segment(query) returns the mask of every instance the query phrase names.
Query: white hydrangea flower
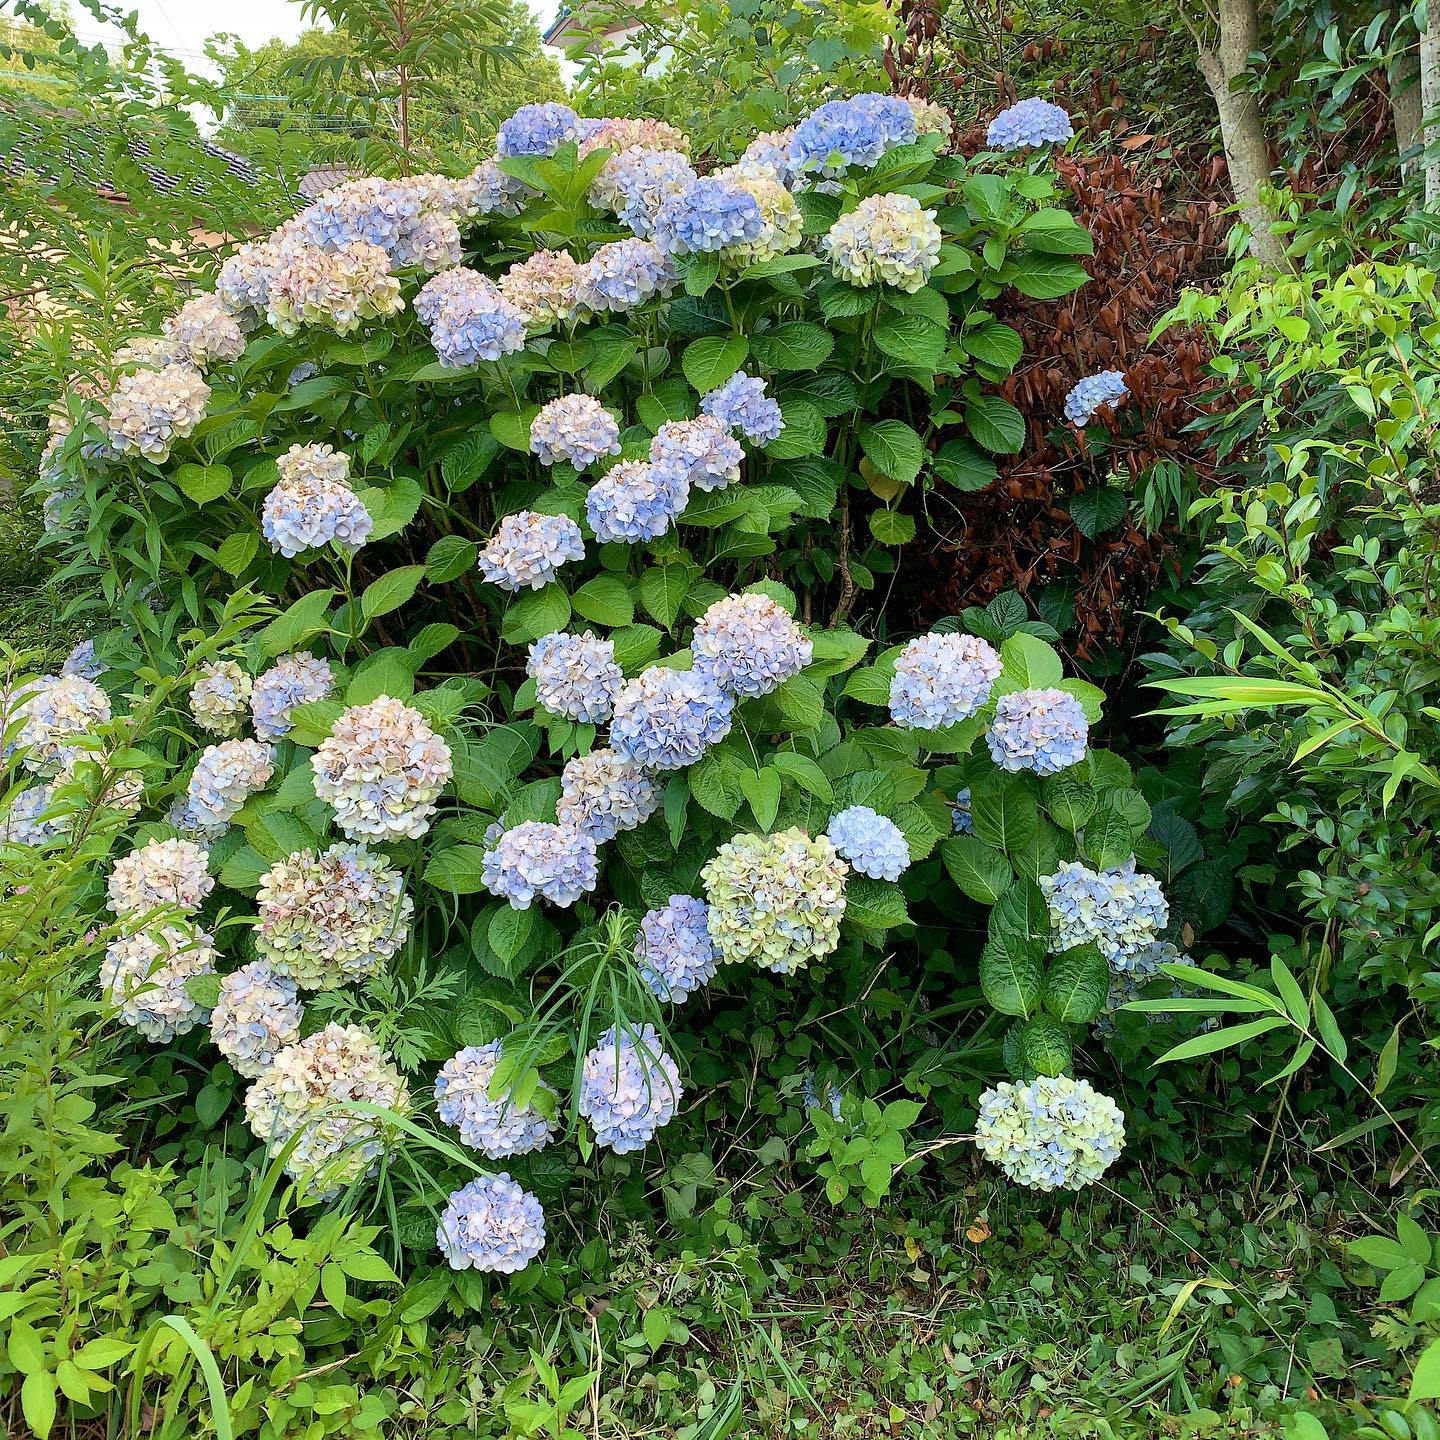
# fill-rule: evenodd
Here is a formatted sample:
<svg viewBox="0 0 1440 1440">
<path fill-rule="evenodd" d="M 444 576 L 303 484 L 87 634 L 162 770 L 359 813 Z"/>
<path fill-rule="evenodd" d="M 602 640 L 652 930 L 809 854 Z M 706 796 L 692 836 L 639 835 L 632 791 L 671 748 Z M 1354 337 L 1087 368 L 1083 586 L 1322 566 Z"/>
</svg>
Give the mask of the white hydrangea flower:
<svg viewBox="0 0 1440 1440">
<path fill-rule="evenodd" d="M 279 1051 L 299 1040 L 303 1011 L 294 980 L 275 974 L 260 960 L 245 965 L 221 979 L 219 998 L 210 1020 L 212 1040 L 238 1074 L 253 1080 L 271 1065 Z"/>
<path fill-rule="evenodd" d="M 165 1044 L 205 1022 L 211 1013 L 190 995 L 186 981 L 215 972 L 216 955 L 210 936 L 202 930 L 176 924 L 165 924 L 118 937 L 109 944 L 100 968 L 100 988 L 107 1002 L 117 1008 L 119 1019 L 153 1042 Z"/>
<path fill-rule="evenodd" d="M 659 786 L 640 768 L 611 748 L 600 748 L 566 762 L 562 772 L 562 790 L 557 812 L 559 822 L 589 836 L 598 846 L 612 839 L 621 831 L 637 828 L 658 810 L 663 799 Z"/>
<path fill-rule="evenodd" d="M 165 335 L 193 365 L 202 370 L 216 363 L 227 363 L 237 359 L 243 354 L 246 343 L 245 335 L 239 323 L 214 294 L 200 294 L 187 301 L 176 313 L 165 320 L 162 327 Z"/>
<path fill-rule="evenodd" d="M 502 520 L 495 534 L 480 553 L 478 563 L 483 578 L 506 591 L 517 592 L 523 589 L 539 589 L 551 581 L 566 562 L 583 559 L 584 554 L 583 537 L 578 524 L 567 516 L 550 516 L 522 510 Z"/>
<path fill-rule="evenodd" d="M 1017 1183 L 1046 1192 L 1059 1188 L 1078 1190 L 1097 1181 L 1119 1154 L 1124 1144 L 1124 1116 L 1112 1099 L 1094 1090 L 1087 1082 L 1067 1077 L 1041 1076 L 1022 1086 L 1004 1082 L 981 1095 L 975 1138 L 978 1149 Z"/>
<path fill-rule="evenodd" d="M 95 728 L 108 723 L 112 715 L 110 697 L 98 685 L 77 675 L 61 676 L 45 675 L 21 688 L 18 703 L 5 702 L 6 721 L 22 720 L 12 744 L 22 751 L 22 764 L 37 774 L 54 774 L 85 754 L 85 747 L 77 742 L 94 738 Z"/>
<path fill-rule="evenodd" d="M 165 461 L 175 440 L 189 437 L 203 418 L 211 391 L 199 371 L 189 364 L 171 363 L 158 370 L 143 369 L 119 376 L 105 404 L 108 416 L 107 441 L 118 456 L 136 454 L 156 463 Z"/>
<path fill-rule="evenodd" d="M 236 739 L 209 746 L 203 751 L 189 781 L 185 815 L 189 824 L 181 828 L 224 829 L 250 796 L 264 789 L 274 774 L 272 746 L 257 741 Z"/>
<path fill-rule="evenodd" d="M 118 915 L 143 914 L 162 906 L 173 907 L 187 914 L 196 909 L 214 887 L 214 880 L 208 873 L 208 854 L 200 846 L 187 839 L 154 839 L 117 861 L 108 880 L 108 907 Z"/>
<path fill-rule="evenodd" d="M 200 728 L 211 733 L 227 737 L 238 733 L 249 706 L 252 692 L 252 678 L 233 660 L 220 660 L 205 664 L 189 694 L 190 711 Z"/>
</svg>

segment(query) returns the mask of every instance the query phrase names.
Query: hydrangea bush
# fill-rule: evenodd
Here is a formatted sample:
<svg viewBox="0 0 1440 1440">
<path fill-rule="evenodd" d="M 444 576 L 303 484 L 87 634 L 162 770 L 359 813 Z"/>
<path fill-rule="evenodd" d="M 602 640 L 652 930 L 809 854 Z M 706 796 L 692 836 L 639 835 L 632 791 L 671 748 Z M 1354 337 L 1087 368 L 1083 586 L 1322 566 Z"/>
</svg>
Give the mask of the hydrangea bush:
<svg viewBox="0 0 1440 1440">
<path fill-rule="evenodd" d="M 972 975 L 1004 1028 L 1004 1066 L 1022 1087 L 988 1106 L 982 1150 L 1028 1184 L 1092 1180 L 1120 1145 L 1120 1122 L 1073 1079 L 1074 1039 L 1097 1020 L 1136 947 L 1165 939 L 1165 898 L 1136 862 L 1151 816 L 1124 763 L 1091 745 L 1102 693 L 1066 675 L 1044 627 L 1006 598 L 915 637 L 866 599 L 894 569 L 927 490 L 983 486 L 1024 437 L 1024 418 L 992 388 L 1019 359 L 1019 339 L 985 309 L 1006 287 L 1057 298 L 1082 282 L 1088 238 L 1053 200 L 1039 131 L 970 162 L 945 153 L 933 105 L 874 95 L 835 100 L 735 157 L 696 158 L 670 126 L 582 120 L 561 105 L 526 106 L 501 127 L 496 156 L 468 177 L 349 181 L 225 263 L 214 297 L 196 297 L 106 396 L 66 404 L 42 476 L 71 576 L 107 576 L 89 607 L 120 606 L 133 629 L 99 640 L 99 678 L 44 676 L 7 705 L 10 765 L 44 779 L 103 737 L 112 710 L 130 690 L 172 676 L 163 725 L 135 742 L 148 783 L 131 850 L 103 880 L 123 925 L 99 975 L 119 1019 L 155 1040 L 214 1045 L 242 1078 L 249 1127 L 309 1198 L 384 1182 L 428 1126 L 453 1194 L 418 1163 L 405 1181 L 427 1245 L 459 1269 L 517 1272 L 546 1245 L 540 1178 L 561 1150 L 620 1168 L 663 1136 L 692 1093 L 684 1040 L 718 994 L 803 992 L 818 967 L 869 969 L 879 954 L 917 954 L 917 918 L 965 914 L 988 931 Z M 269 598 L 270 616 L 175 680 L 182 637 L 212 628 L 237 593 Z M 416 1028 L 363 1008 L 382 980 L 392 995 L 438 983 L 448 998 Z M 40 807 L 15 803 L 7 844 L 64 844 Z M 1083 1158 L 1045 1161 L 1060 1130 Z"/>
</svg>

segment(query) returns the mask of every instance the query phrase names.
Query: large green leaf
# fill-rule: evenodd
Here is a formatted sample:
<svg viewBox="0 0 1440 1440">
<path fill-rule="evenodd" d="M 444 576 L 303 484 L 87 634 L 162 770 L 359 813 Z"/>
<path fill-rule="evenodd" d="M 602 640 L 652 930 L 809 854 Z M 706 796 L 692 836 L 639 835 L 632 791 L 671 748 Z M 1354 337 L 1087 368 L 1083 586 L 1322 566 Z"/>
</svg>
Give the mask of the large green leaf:
<svg viewBox="0 0 1440 1440">
<path fill-rule="evenodd" d="M 803 321 L 792 321 L 755 334 L 751 342 L 751 348 L 759 365 L 764 369 L 773 372 L 804 371 L 818 370 L 834 348 L 834 338 L 827 330 L 815 324 Z"/>
<path fill-rule="evenodd" d="M 1021 937 L 1001 932 L 992 936 L 983 949 L 979 967 L 980 986 L 987 1000 L 1000 1013 L 1024 1018 L 1034 1014 L 1039 1003 L 1043 984 L 1042 956 L 1039 948 Z"/>
<path fill-rule="evenodd" d="M 923 464 L 925 452 L 920 436 L 904 421 L 889 419 L 858 427 L 858 438 L 866 456 L 878 471 L 901 484 L 910 484 L 916 479 Z"/>
<path fill-rule="evenodd" d="M 1058 1020 L 1075 1024 L 1089 1024 L 1099 1016 L 1107 1000 L 1111 976 L 1108 964 L 1095 945 L 1088 944 L 1073 948 L 1051 958 L 1045 976 L 1044 1003 L 1046 1010 Z"/>
<path fill-rule="evenodd" d="M 966 404 L 965 421 L 972 437 L 984 449 L 996 454 L 1018 454 L 1024 443 L 1026 430 L 1024 417 L 1016 407 L 999 396 L 982 395 Z"/>
<path fill-rule="evenodd" d="M 961 891 L 981 904 L 994 904 L 1011 884 L 1013 877 L 1009 863 L 1000 851 L 973 836 L 962 835 L 943 840 L 940 846 L 941 857 L 951 877 Z"/>
<path fill-rule="evenodd" d="M 737 336 L 706 337 L 693 341 L 682 354 L 682 368 L 686 377 L 697 392 L 703 395 L 721 385 L 739 370 L 747 358 L 749 347 L 745 338 Z"/>
<path fill-rule="evenodd" d="M 1022 849 L 1034 839 L 1038 823 L 1038 808 L 1035 798 L 1021 783 L 1009 783 L 992 789 L 976 787 L 972 794 L 972 820 L 975 836 L 1003 852 Z"/>
</svg>

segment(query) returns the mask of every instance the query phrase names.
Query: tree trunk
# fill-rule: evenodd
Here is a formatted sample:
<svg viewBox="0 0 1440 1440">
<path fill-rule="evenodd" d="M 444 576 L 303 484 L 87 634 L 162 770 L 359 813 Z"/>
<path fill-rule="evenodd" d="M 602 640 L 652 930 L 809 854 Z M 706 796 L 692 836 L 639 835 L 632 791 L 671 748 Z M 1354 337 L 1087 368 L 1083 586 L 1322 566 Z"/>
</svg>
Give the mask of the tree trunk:
<svg viewBox="0 0 1440 1440">
<path fill-rule="evenodd" d="M 1239 213 L 1250 231 L 1250 250 L 1258 259 L 1277 268 L 1287 264 L 1281 240 L 1272 229 L 1273 215 L 1261 200 L 1261 187 L 1270 180 L 1271 168 L 1261 112 L 1257 98 L 1247 90 L 1233 90 L 1231 84 L 1246 73 L 1249 53 L 1258 47 L 1259 29 L 1254 0 L 1219 0 L 1219 44 L 1212 47 L 1197 36 L 1198 65 L 1216 104 L 1222 141 Z"/>
<path fill-rule="evenodd" d="M 1422 134 L 1423 109 L 1417 55 L 1413 52 L 1408 52 L 1399 59 L 1388 78 L 1391 113 L 1402 177 L 1409 180 L 1420 163 L 1424 138 Z"/>
<path fill-rule="evenodd" d="M 1430 210 L 1440 208 L 1440 161 L 1429 153 L 1440 143 L 1440 126 L 1435 121 L 1440 112 L 1440 3 L 1431 3 L 1426 29 L 1420 37 L 1419 56 L 1419 84 L 1420 104 L 1424 121 L 1423 136 L 1427 154 L 1424 161 L 1426 208 Z"/>
</svg>

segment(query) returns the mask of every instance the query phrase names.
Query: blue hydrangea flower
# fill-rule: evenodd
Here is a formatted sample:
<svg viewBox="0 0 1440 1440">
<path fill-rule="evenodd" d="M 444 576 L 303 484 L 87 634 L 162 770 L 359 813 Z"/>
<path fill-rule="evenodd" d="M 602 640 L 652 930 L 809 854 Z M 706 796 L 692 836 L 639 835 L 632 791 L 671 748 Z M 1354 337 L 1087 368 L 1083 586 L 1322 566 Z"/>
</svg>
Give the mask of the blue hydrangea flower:
<svg viewBox="0 0 1440 1440">
<path fill-rule="evenodd" d="M 436 1231 L 437 1246 L 452 1269 L 513 1274 L 523 1269 L 543 1251 L 546 1237 L 544 1215 L 538 1199 L 512 1179 L 507 1172 L 480 1176 L 450 1195 Z"/>
<path fill-rule="evenodd" d="M 719 961 L 719 953 L 707 929 L 708 908 L 704 901 L 689 895 L 674 894 L 664 907 L 648 911 L 641 922 L 635 948 L 635 957 L 642 979 L 658 1000 L 682 1004 L 694 992 L 715 978 Z"/>
<path fill-rule="evenodd" d="M 586 500 L 586 516 L 598 541 L 633 543 L 662 536 L 669 531 L 688 502 L 688 482 L 681 471 L 643 461 L 621 461 L 590 488 Z"/>
<path fill-rule="evenodd" d="M 466 270 L 442 271 L 446 285 L 425 309 L 434 316 L 430 324 L 431 341 L 440 364 L 451 369 L 499 359 L 502 355 L 524 349 L 526 339 L 525 316 L 488 277 Z"/>
<path fill-rule="evenodd" d="M 620 831 L 638 828 L 658 810 L 663 800 L 660 788 L 643 770 L 611 748 L 599 748 L 584 756 L 577 756 L 568 761 L 562 771 L 562 791 L 556 815 L 561 825 L 575 828 L 599 845 L 613 839 Z"/>
<path fill-rule="evenodd" d="M 501 833 L 483 855 L 481 880 L 494 896 L 508 900 L 514 909 L 528 909 L 537 895 L 564 909 L 597 886 L 597 851 L 593 838 L 571 827 L 542 821 L 528 821 Z"/>
<path fill-rule="evenodd" d="M 972 834 L 974 830 L 970 787 L 965 787 L 957 792 L 952 813 L 952 825 L 955 834 Z"/>
<path fill-rule="evenodd" d="M 684 154 L 677 151 L 631 148 L 612 155 L 591 188 L 591 201 L 597 208 L 613 210 L 638 238 L 652 239 L 656 214 L 667 199 L 683 190 L 698 177 Z"/>
<path fill-rule="evenodd" d="M 1057 953 L 1093 942 L 1116 973 L 1142 965 L 1169 921 L 1169 905 L 1157 879 L 1138 870 L 1133 856 L 1120 866 L 1096 872 L 1078 861 L 1063 863 L 1053 875 L 1039 878 L 1039 887 L 1046 899 L 1051 925 L 1051 950 Z"/>
<path fill-rule="evenodd" d="M 896 660 L 889 698 L 890 713 L 896 724 L 904 728 L 935 729 L 951 725 L 971 716 L 984 706 L 1002 667 L 999 655 L 985 640 L 969 635 L 931 633 L 910 641 Z"/>
<path fill-rule="evenodd" d="M 531 645 L 526 672 L 535 682 L 537 703 L 550 713 L 583 723 L 599 723 L 608 720 L 613 710 L 614 700 L 623 682 L 623 674 L 614 660 L 613 641 L 599 639 L 589 630 L 579 635 L 558 632 L 546 635 Z"/>
<path fill-rule="evenodd" d="M 892 821 L 866 806 L 857 804 L 832 817 L 826 834 L 837 852 L 846 859 L 857 872 L 870 878 L 896 881 L 911 863 L 909 847 L 902 831 Z"/>
<path fill-rule="evenodd" d="M 691 420 L 668 421 L 661 425 L 651 443 L 649 454 L 652 463 L 668 470 L 681 472 L 695 488 L 708 492 L 722 489 L 739 478 L 744 451 L 725 423 L 708 414 Z"/>
<path fill-rule="evenodd" d="M 60 669 L 61 676 L 75 676 L 92 681 L 96 680 L 110 668 L 97 658 L 93 639 L 86 639 L 77 643 L 68 654 Z"/>
<path fill-rule="evenodd" d="M 1067 394 L 1064 404 L 1064 413 L 1073 426 L 1080 429 L 1088 423 L 1101 406 L 1115 404 L 1129 393 L 1124 373 L 1118 370 L 1107 370 L 1081 379 Z"/>
<path fill-rule="evenodd" d="M 1013 1181 L 1046 1192 L 1061 1188 L 1076 1190 L 1095 1182 L 1118 1156 L 1124 1144 L 1124 1117 L 1112 1099 L 1094 1090 L 1087 1082 L 1067 1077 L 1041 1076 L 1022 1086 L 1004 1082 L 981 1095 L 975 1133 L 977 1148 Z"/>
<path fill-rule="evenodd" d="M 761 445 L 769 444 L 778 437 L 785 427 L 779 403 L 767 395 L 765 381 L 739 370 L 720 386 L 706 394 L 701 401 L 702 412 L 739 431 L 754 444 Z"/>
<path fill-rule="evenodd" d="M 780 182 L 788 187 L 794 178 L 794 171 L 790 157 L 791 145 L 795 133 L 794 126 L 784 130 L 760 133 L 751 140 L 742 154 L 736 168 L 754 170 L 762 167 L 771 171 Z"/>
<path fill-rule="evenodd" d="M 539 589 L 552 580 L 565 563 L 584 558 L 583 536 L 577 523 L 565 515 L 550 516 L 528 511 L 521 511 L 502 520 L 495 534 L 479 554 L 478 565 L 484 579 L 507 591 L 517 592 L 524 588 Z"/>
<path fill-rule="evenodd" d="M 785 608 L 766 594 L 749 592 L 730 596 L 711 605 L 697 623 L 691 640 L 695 672 L 710 677 L 720 689 L 740 697 L 755 697 L 767 694 L 810 664 L 814 647 Z"/>
<path fill-rule="evenodd" d="M 992 757 L 998 767 L 1011 772 L 1027 770 L 1040 775 L 1051 775 L 1076 764 L 1085 758 L 1089 724 L 1079 699 L 1059 689 L 1016 690 L 1000 697 L 986 739 Z"/>
<path fill-rule="evenodd" d="M 620 1033 L 612 1026 L 583 1058 L 578 1113 L 591 1124 L 597 1145 L 625 1154 L 640 1149 L 673 1117 L 682 1094 L 678 1068 L 674 1060 L 664 1052 L 654 1026 L 647 1025 Z"/>
<path fill-rule="evenodd" d="M 827 1108 L 834 1119 L 840 1121 L 843 1098 L 843 1092 L 831 1082 L 826 1082 L 822 1092 L 817 1088 L 816 1075 L 812 1071 L 806 1073 L 802 1080 L 800 1095 L 802 1107 L 806 1112 L 822 1107 Z"/>
<path fill-rule="evenodd" d="M 668 255 L 715 252 L 756 240 L 765 228 L 758 203 L 747 191 L 713 178 L 694 179 L 685 189 L 666 198 L 656 212 L 653 225 L 655 242 Z"/>
<path fill-rule="evenodd" d="M 650 240 L 626 239 L 600 246 L 577 273 L 575 295 L 577 308 L 598 313 L 632 311 L 656 295 L 668 295 L 679 279 L 671 258 Z"/>
<path fill-rule="evenodd" d="M 613 415 L 596 399 L 589 395 L 577 393 L 559 397 L 543 405 L 532 421 L 530 429 L 530 448 L 542 465 L 550 467 L 563 459 L 580 472 L 604 457 L 620 454 L 619 427 Z"/>
<path fill-rule="evenodd" d="M 901 100 L 895 108 L 874 103 L 895 97 L 864 96 L 853 100 L 834 100 L 820 106 L 798 124 L 790 144 L 789 159 L 793 170 L 802 176 L 817 176 L 827 181 L 841 178 L 850 167 L 872 168 L 889 148 L 916 140 L 915 117 Z"/>
<path fill-rule="evenodd" d="M 50 784 L 36 784 L 16 792 L 7 809 L 0 810 L 0 844 L 38 846 L 62 833 L 64 826 L 52 811 L 53 789 Z"/>
<path fill-rule="evenodd" d="M 522 105 L 499 127 L 496 139 L 496 154 L 502 158 L 525 156 L 546 157 L 554 154 L 563 143 L 580 139 L 580 124 L 576 111 L 556 101 Z"/>
<path fill-rule="evenodd" d="M 292 726 L 290 711 L 297 706 L 329 698 L 334 686 L 334 677 L 328 662 L 307 652 L 300 652 L 282 659 L 255 680 L 250 699 L 251 713 L 257 737 L 263 740 L 277 740 L 288 734 Z"/>
<path fill-rule="evenodd" d="M 1035 148 L 1052 143 L 1063 145 L 1073 137 L 1074 132 L 1069 115 L 1060 105 L 1032 96 L 1007 108 L 992 120 L 987 130 L 986 144 L 992 149 L 1009 150 Z"/>
<path fill-rule="evenodd" d="M 253 740 L 236 739 L 209 746 L 203 751 L 190 778 L 184 814 L 195 828 L 214 829 L 225 827 L 249 797 L 264 788 L 274 773 L 272 746 Z"/>
<path fill-rule="evenodd" d="M 531 1102 L 516 1103 L 507 1090 L 491 1098 L 491 1088 L 502 1057 L 502 1042 L 497 1040 L 485 1045 L 465 1047 L 440 1067 L 434 1086 L 438 1115 L 442 1123 L 456 1127 L 463 1142 L 494 1160 L 539 1150 L 549 1142 L 555 1130 L 554 1122 Z M 554 1102 L 557 1098 L 553 1089 L 542 1081 L 536 1088 Z"/>
<path fill-rule="evenodd" d="M 610 735 L 612 747 L 645 770 L 673 770 L 690 766 L 731 731 L 733 700 L 704 675 L 654 666 L 625 684 L 617 697 Z"/>
</svg>

